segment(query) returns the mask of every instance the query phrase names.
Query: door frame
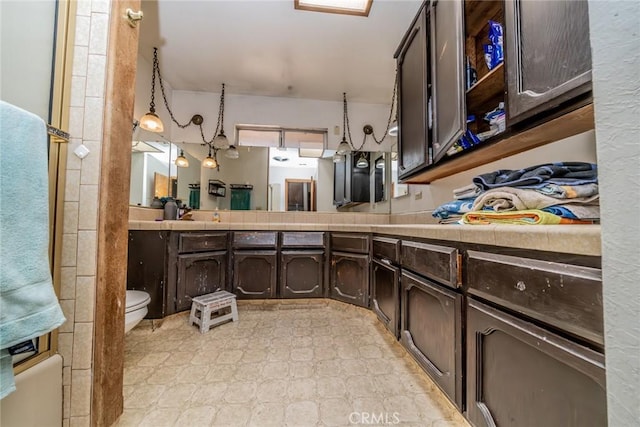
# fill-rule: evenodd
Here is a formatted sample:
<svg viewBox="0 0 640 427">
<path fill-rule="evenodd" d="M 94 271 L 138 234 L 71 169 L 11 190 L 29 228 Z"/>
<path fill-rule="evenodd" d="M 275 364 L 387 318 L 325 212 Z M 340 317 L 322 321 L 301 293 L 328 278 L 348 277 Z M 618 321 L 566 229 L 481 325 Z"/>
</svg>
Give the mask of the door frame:
<svg viewBox="0 0 640 427">
<path fill-rule="evenodd" d="M 285 211 L 288 211 L 289 189 L 289 183 L 310 183 L 310 211 L 316 212 L 317 208 L 316 197 L 315 185 L 316 181 L 312 178 L 308 179 L 301 179 L 285 178 L 285 201 L 284 199 L 285 207 Z"/>
</svg>

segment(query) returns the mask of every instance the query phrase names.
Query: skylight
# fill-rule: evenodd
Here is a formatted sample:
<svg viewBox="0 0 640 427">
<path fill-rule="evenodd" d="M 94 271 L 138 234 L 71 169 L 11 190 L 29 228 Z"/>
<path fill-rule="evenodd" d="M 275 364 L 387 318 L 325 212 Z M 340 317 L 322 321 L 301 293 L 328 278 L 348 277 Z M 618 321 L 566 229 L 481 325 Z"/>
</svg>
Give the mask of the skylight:
<svg viewBox="0 0 640 427">
<path fill-rule="evenodd" d="M 364 16 L 368 16 L 371 6 L 373 0 L 294 0 L 295 9 L 331 13 L 353 15 Z"/>
</svg>

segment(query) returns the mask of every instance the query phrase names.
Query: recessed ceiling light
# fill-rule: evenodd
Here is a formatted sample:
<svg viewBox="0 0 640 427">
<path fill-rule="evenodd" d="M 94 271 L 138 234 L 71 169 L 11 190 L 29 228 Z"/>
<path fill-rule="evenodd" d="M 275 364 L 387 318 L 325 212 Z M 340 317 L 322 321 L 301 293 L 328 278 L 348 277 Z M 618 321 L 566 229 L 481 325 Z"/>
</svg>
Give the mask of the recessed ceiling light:
<svg viewBox="0 0 640 427">
<path fill-rule="evenodd" d="M 320 12 L 364 16 L 368 16 L 371 6 L 373 0 L 294 0 L 294 5 L 295 9 Z"/>
</svg>

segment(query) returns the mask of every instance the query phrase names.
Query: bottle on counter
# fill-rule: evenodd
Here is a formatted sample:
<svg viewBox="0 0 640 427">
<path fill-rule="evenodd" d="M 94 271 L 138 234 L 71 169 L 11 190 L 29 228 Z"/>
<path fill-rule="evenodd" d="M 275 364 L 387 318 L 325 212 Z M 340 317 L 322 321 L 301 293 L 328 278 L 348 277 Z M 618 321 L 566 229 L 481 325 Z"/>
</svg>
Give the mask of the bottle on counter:
<svg viewBox="0 0 640 427">
<path fill-rule="evenodd" d="M 173 198 L 168 198 L 164 206 L 164 212 L 163 219 L 166 220 L 176 220 L 178 217 L 178 206 L 176 202 Z"/>
<path fill-rule="evenodd" d="M 213 214 L 213 218 L 212 218 L 214 223 L 219 223 L 220 221 L 220 215 L 218 211 L 218 208 L 216 207 Z"/>
</svg>

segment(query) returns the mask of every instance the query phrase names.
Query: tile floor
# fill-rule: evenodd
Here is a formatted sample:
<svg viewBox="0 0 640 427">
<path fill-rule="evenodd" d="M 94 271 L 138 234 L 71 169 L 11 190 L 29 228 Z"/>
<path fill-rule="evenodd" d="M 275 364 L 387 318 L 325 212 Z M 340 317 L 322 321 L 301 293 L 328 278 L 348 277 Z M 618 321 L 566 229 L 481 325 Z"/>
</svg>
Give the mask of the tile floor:
<svg viewBox="0 0 640 427">
<path fill-rule="evenodd" d="M 320 300 L 239 302 L 239 321 L 219 326 L 202 335 L 195 326 L 187 325 L 188 312 L 168 317 L 153 329 L 150 321 L 144 321 L 127 335 L 125 341 L 124 412 L 116 426 L 330 426 L 387 425 L 448 427 L 469 426 L 461 416 L 401 346 L 382 326 L 371 311 L 350 305 L 324 299 Z"/>
</svg>

